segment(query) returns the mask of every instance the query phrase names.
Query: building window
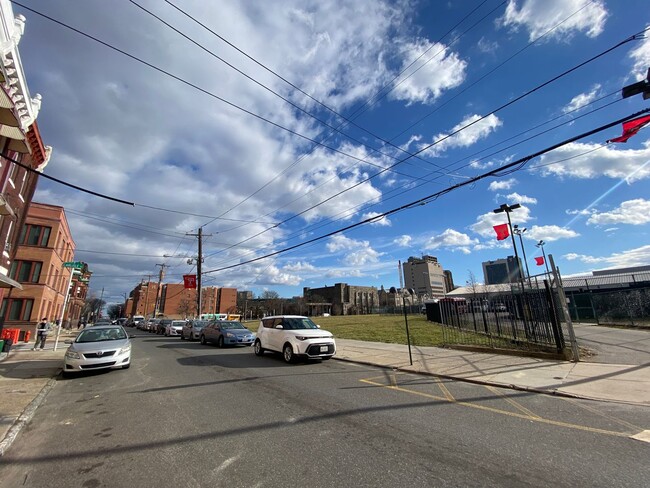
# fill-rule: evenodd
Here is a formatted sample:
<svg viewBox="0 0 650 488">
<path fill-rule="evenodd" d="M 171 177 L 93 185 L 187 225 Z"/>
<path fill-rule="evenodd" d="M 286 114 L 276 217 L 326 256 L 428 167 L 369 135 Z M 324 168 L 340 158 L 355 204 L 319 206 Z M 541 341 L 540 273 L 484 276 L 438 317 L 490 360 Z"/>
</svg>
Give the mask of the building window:
<svg viewBox="0 0 650 488">
<path fill-rule="evenodd" d="M 48 227 L 39 225 L 25 224 L 20 236 L 19 243 L 23 245 L 27 245 L 43 247 L 47 247 L 51 231 L 51 227 Z"/>
<path fill-rule="evenodd" d="M 22 283 L 37 283 L 39 282 L 42 266 L 42 262 L 26 261 L 13 261 L 10 272 L 10 277 L 15 280 Z"/>
<path fill-rule="evenodd" d="M 34 299 L 4 299 L 0 311 L 0 315 L 4 320 L 23 321 L 30 321 Z"/>
</svg>

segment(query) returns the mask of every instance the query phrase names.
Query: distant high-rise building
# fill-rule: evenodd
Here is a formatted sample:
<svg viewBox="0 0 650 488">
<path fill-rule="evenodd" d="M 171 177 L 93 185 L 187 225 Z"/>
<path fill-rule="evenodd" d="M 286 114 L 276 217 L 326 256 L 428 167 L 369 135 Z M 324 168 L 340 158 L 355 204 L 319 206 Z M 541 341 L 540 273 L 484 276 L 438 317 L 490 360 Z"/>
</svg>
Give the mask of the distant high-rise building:
<svg viewBox="0 0 650 488">
<path fill-rule="evenodd" d="M 520 281 L 521 260 L 513 256 L 509 256 L 505 259 L 500 259 L 492 261 L 487 261 L 482 263 L 484 276 L 484 283 L 488 285 L 491 284 L 495 284 L 516 283 Z"/>
<path fill-rule="evenodd" d="M 456 288 L 454 284 L 452 273 L 450 270 L 443 270 L 444 276 L 446 293 L 450 292 Z"/>
<path fill-rule="evenodd" d="M 409 257 L 407 262 L 402 263 L 405 288 L 414 290 L 418 298 L 444 296 L 446 292 L 445 277 L 444 271 L 442 267 L 438 262 L 437 258 L 432 256 L 425 255 L 420 258 L 414 257 Z"/>
</svg>

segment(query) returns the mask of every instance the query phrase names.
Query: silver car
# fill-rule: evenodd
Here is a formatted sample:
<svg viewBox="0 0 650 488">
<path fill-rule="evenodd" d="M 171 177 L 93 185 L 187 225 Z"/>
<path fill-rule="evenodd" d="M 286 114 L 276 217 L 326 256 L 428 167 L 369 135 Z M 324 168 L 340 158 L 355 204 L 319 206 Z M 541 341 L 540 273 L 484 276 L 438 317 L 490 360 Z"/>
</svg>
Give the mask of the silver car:
<svg viewBox="0 0 650 488">
<path fill-rule="evenodd" d="M 181 334 L 181 339 L 196 340 L 200 339 L 201 332 L 205 326 L 210 322 L 206 320 L 191 320 L 186 322 L 182 329 Z"/>
<path fill-rule="evenodd" d="M 65 341 L 70 345 L 64 356 L 63 376 L 67 376 L 73 373 L 92 370 L 121 368 L 126 369 L 130 367 L 131 351 L 131 343 L 130 338 L 122 326 L 116 325 L 103 325 L 84 329 L 79 333 L 74 341 Z"/>
</svg>

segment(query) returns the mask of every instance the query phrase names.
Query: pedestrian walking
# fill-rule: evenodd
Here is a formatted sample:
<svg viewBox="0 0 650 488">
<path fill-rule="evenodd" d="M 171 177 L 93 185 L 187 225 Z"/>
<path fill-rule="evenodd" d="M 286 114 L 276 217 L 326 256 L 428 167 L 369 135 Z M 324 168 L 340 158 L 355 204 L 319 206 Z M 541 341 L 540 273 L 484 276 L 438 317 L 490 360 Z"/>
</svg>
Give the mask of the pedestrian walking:
<svg viewBox="0 0 650 488">
<path fill-rule="evenodd" d="M 52 325 L 45 316 L 39 323 L 37 329 L 37 335 L 33 350 L 36 350 L 40 343 L 40 349 L 43 350 L 47 337 L 52 329 Z"/>
</svg>

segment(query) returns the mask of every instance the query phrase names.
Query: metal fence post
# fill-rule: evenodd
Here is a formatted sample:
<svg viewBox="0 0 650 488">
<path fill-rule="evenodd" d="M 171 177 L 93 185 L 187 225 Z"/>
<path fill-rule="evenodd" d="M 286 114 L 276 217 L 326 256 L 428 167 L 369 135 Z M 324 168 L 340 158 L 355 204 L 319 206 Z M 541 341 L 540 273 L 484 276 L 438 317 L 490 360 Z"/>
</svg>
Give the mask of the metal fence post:
<svg viewBox="0 0 650 488">
<path fill-rule="evenodd" d="M 558 293 L 558 297 L 564 313 L 570 340 L 572 345 L 573 358 L 574 362 L 579 362 L 579 352 L 574 330 L 563 287 L 562 287 L 558 271 L 554 263 L 553 256 L 550 254 L 548 255 L 551 265 L 552 272 L 556 283 Z"/>
</svg>

